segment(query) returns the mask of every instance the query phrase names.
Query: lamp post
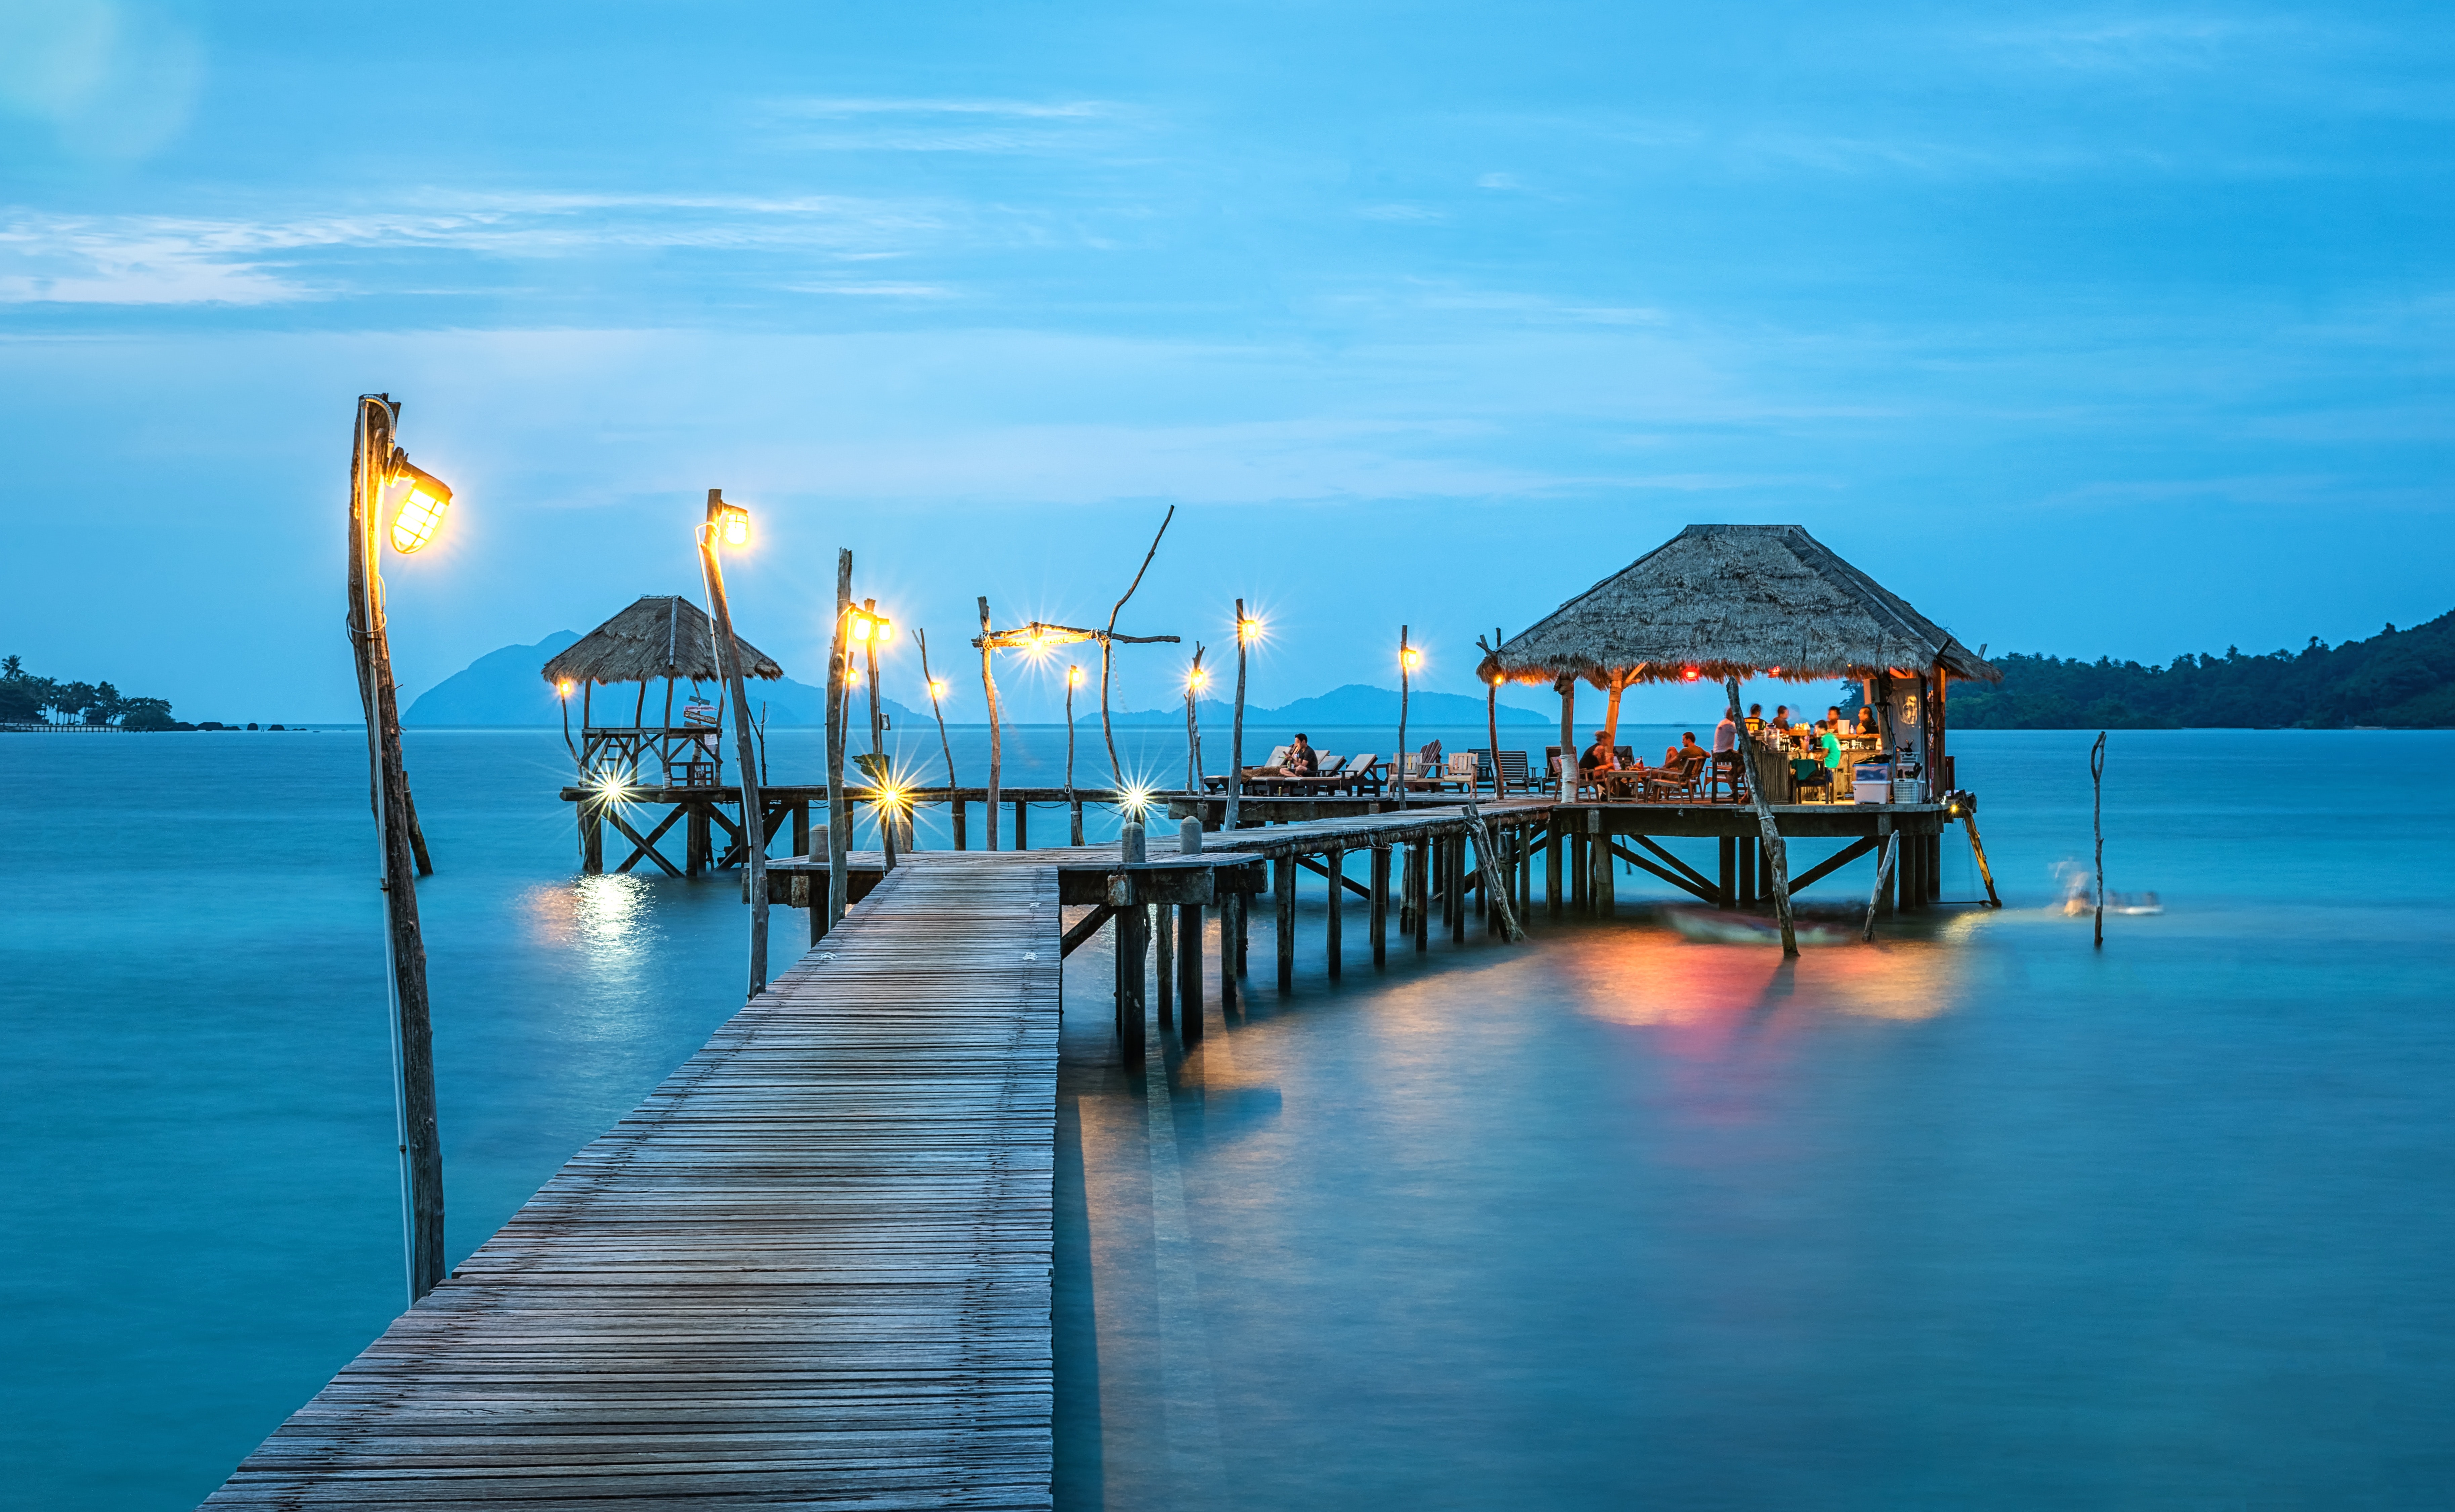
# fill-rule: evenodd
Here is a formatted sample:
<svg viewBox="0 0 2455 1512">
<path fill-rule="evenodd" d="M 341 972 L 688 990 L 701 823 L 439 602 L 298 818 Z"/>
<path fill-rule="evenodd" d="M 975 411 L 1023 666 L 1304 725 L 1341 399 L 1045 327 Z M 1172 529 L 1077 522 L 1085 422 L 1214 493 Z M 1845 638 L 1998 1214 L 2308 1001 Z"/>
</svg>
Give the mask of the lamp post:
<svg viewBox="0 0 2455 1512">
<path fill-rule="evenodd" d="M 452 499 L 450 489 L 411 464 L 396 442 L 399 408 L 383 393 L 358 398 L 352 464 L 348 561 L 348 624 L 368 733 L 372 805 L 380 851 L 378 886 L 383 899 L 407 1290 L 413 1304 L 438 1284 L 445 1273 L 442 1174 L 436 1112 L 430 1004 L 415 879 L 417 869 L 390 656 L 380 562 L 387 492 L 403 487 L 389 522 L 392 547 L 402 554 L 414 554 L 434 539 Z"/>
<path fill-rule="evenodd" d="M 1189 796 L 1201 793 L 1201 759 L 1197 707 L 1199 694 L 1208 681 L 1208 675 L 1202 665 L 1204 648 L 1197 642 L 1192 664 L 1188 672 L 1186 682 L 1187 756 L 1187 776 L 1186 789 Z"/>
<path fill-rule="evenodd" d="M 1235 600 L 1237 658 L 1236 696 L 1232 722 L 1230 768 L 1224 828 L 1230 830 L 1238 829 L 1242 778 L 1243 756 L 1242 740 L 1247 687 L 1248 646 L 1261 634 L 1262 621 L 1247 615 L 1244 600 L 1239 598 Z"/>
<path fill-rule="evenodd" d="M 830 929 L 841 922 L 848 903 L 848 853 L 851 830 L 846 806 L 843 778 L 849 599 L 853 557 L 850 549 L 839 549 L 835 606 L 831 636 L 826 711 L 829 892 L 823 923 Z M 820 937 L 819 919 L 812 918 L 813 943 Z"/>
<path fill-rule="evenodd" d="M 713 616 L 715 647 L 720 676 L 730 688 L 736 716 L 738 779 L 751 915 L 747 997 L 755 998 L 767 985 L 767 942 L 768 910 L 764 849 L 767 837 L 740 647 L 734 633 L 721 570 L 720 547 L 746 548 L 749 542 L 749 513 L 722 500 L 720 489 L 708 490 L 705 519 L 695 534 Z"/>
<path fill-rule="evenodd" d="M 1399 726 L 1399 737 L 1395 775 L 1398 786 L 1398 803 L 1402 809 L 1408 806 L 1410 791 L 1406 776 L 1407 736 L 1411 674 L 1421 663 L 1421 653 L 1409 645 L 1410 627 L 1402 626 L 1399 664 L 1401 671 L 1401 705 Z"/>
<path fill-rule="evenodd" d="M 954 801 L 952 792 L 956 785 L 956 776 L 943 716 L 942 701 L 950 690 L 946 680 L 934 677 L 929 671 L 926 656 L 925 632 L 916 628 L 916 640 L 921 655 L 923 675 L 942 741 L 942 753 L 945 760 L 950 804 Z"/>
<path fill-rule="evenodd" d="M 875 599 L 865 599 L 860 608 L 851 612 L 853 640 L 864 649 L 868 716 L 872 747 L 868 773 L 873 792 L 873 810 L 879 831 L 884 871 L 895 866 L 894 802 L 883 755 L 877 660 L 878 647 L 893 638 L 894 627 L 891 619 L 877 613 Z"/>
<path fill-rule="evenodd" d="M 1066 671 L 1065 711 L 1066 729 L 1066 753 L 1065 784 L 1072 830 L 1071 844 L 1082 846 L 1081 811 L 1074 793 L 1074 764 L 1076 733 L 1072 710 L 1074 691 L 1085 682 L 1085 672 L 1078 664 L 1069 664 Z M 1104 673 L 1106 649 L 1104 643 Z"/>
</svg>

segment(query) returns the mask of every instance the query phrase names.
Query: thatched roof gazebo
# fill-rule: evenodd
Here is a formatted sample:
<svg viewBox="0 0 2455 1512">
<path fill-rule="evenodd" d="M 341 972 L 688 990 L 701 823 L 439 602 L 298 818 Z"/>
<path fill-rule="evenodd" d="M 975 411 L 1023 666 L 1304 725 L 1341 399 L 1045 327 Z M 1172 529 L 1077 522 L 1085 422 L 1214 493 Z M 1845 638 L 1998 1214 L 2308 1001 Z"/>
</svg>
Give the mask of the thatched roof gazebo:
<svg viewBox="0 0 2455 1512">
<path fill-rule="evenodd" d="M 549 684 L 648 682 L 659 678 L 701 681 L 720 681 L 710 615 L 680 595 L 644 595 L 550 659 L 541 670 Z M 785 676 L 781 665 L 738 636 L 744 675 L 772 680 Z"/>
<path fill-rule="evenodd" d="M 1944 630 L 1796 525 L 1694 525 L 1486 654 L 1479 677 L 1569 689 L 1580 679 L 1611 695 L 1606 725 L 1615 740 L 1619 694 L 1633 684 L 1772 677 L 1791 681 L 1858 678 L 1889 725 L 1918 737 L 1928 760 L 1941 761 L 1941 703 L 1947 679 L 2000 681 L 2001 674 Z M 1920 696 L 1933 705 L 1934 718 L 1921 716 Z"/>
<path fill-rule="evenodd" d="M 680 595 L 644 595 L 545 663 L 540 675 L 563 695 L 568 743 L 568 691 L 573 684 L 582 692 L 581 744 L 573 751 L 582 772 L 614 771 L 637 774 L 653 762 L 663 767 L 668 784 L 712 785 L 720 776 L 723 699 L 686 706 L 681 726 L 674 725 L 673 699 L 675 681 L 721 683 L 710 615 Z M 593 721 L 590 695 L 597 684 L 639 683 L 633 726 L 599 726 Z M 737 635 L 744 676 L 773 680 L 785 676 L 781 665 Z M 647 684 L 660 677 L 667 683 L 659 726 L 644 725 Z"/>
</svg>

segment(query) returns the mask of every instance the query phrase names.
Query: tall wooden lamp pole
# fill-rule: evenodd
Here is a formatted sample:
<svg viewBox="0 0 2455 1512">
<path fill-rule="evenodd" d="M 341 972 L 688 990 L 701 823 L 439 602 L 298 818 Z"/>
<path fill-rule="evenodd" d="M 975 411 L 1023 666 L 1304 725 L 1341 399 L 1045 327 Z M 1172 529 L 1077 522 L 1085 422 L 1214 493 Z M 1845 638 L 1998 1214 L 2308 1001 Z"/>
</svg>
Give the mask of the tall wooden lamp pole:
<svg viewBox="0 0 2455 1512">
<path fill-rule="evenodd" d="M 1224 828 L 1232 831 L 1239 827 L 1243 759 L 1243 731 L 1247 686 L 1247 653 L 1249 636 L 1244 599 L 1235 600 L 1237 662 L 1236 695 L 1232 720 L 1230 770 L 1228 776 Z"/>
<path fill-rule="evenodd" d="M 445 1273 L 443 1190 L 426 965 L 415 883 L 416 866 L 389 650 L 379 565 L 386 488 L 405 478 L 412 486 L 391 527 L 395 549 L 410 553 L 426 545 L 450 500 L 449 491 L 412 468 L 395 443 L 399 408 L 381 393 L 359 398 L 352 466 L 348 559 L 349 628 L 368 735 L 372 807 L 378 835 L 395 1077 L 407 1291 L 413 1304 L 438 1285 Z"/>
<path fill-rule="evenodd" d="M 729 613 L 720 562 L 720 544 L 747 545 L 748 512 L 723 502 L 719 489 L 708 490 L 706 520 L 698 530 L 697 539 L 712 612 L 715 647 L 720 675 L 730 689 L 736 720 L 738 779 L 751 915 L 747 997 L 756 998 L 767 987 L 768 902 L 765 867 L 766 826 L 755 756 L 751 720 L 740 648 Z"/>
</svg>

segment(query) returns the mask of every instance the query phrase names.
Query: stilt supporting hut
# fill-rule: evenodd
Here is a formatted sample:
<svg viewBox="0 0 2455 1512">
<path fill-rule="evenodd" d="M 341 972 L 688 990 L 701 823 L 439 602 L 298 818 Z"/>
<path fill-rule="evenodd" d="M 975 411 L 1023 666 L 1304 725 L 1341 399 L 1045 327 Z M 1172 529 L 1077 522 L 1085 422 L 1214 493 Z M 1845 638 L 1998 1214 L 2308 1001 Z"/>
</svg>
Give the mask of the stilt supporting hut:
<svg viewBox="0 0 2455 1512">
<path fill-rule="evenodd" d="M 1614 746 L 1622 692 L 1641 682 L 1711 682 L 1735 703 L 1748 678 L 1814 682 L 1847 678 L 1861 682 L 1879 734 L 1857 741 L 1852 760 L 1881 760 L 1894 782 L 1884 802 L 1857 805 L 1870 850 L 1896 833 L 1933 833 L 1955 812 L 1941 797 L 1958 787 L 1945 738 L 1948 684 L 1955 679 L 2000 680 L 2001 674 L 1898 596 L 1795 525 L 1694 525 L 1486 655 L 1479 675 L 1551 687 L 1562 692 L 1563 805 L 1590 794 L 1600 812 L 1581 821 L 1597 835 L 1701 834 L 1715 830 L 1651 825 L 1647 811 L 1745 806 L 1721 832 L 1752 842 L 1739 863 L 1750 893 L 1763 875 L 1769 900 L 1786 914 L 1789 888 L 1776 828 L 1804 795 L 1794 788 L 1788 753 L 1770 741 L 1744 743 L 1734 758 L 1705 770 L 1702 783 L 1629 773 L 1584 784 L 1575 780 L 1581 732 L 1569 723 L 1574 682 L 1582 680 L 1607 695 L 1606 737 Z M 1705 889 L 1605 842 L 1597 845 L 1726 907 L 1734 895 L 1733 878 Z M 1812 833 L 1834 836 L 1840 816 L 1824 806 Z M 1592 880 L 1607 897 L 1608 855 Z M 1753 842 L 1761 819 L 1762 851 Z"/>
<path fill-rule="evenodd" d="M 709 615 L 680 595 L 644 595 L 545 663 L 540 674 L 563 695 L 566 723 L 573 696 L 579 700 L 579 741 L 573 749 L 582 784 L 599 796 L 579 808 L 584 872 L 602 871 L 602 831 L 609 825 L 633 842 L 632 855 L 615 870 L 626 871 L 644 858 L 669 873 L 697 873 L 727 862 L 741 847 L 741 830 L 719 807 L 739 804 L 739 791 L 724 785 L 723 731 L 726 706 Z M 594 688 L 639 683 L 631 721 L 599 723 L 593 711 Z M 762 652 L 741 640 L 744 676 L 779 680 L 784 670 Z M 671 811 L 642 833 L 621 810 L 650 796 Z M 659 851 L 657 844 L 677 821 L 684 822 L 684 865 L 677 869 Z M 714 850 L 713 832 L 726 830 L 734 842 L 721 857 Z M 664 684 L 655 709 L 650 708 L 651 687 L 659 680 Z M 676 701 L 683 684 L 689 685 L 678 711 Z"/>
</svg>

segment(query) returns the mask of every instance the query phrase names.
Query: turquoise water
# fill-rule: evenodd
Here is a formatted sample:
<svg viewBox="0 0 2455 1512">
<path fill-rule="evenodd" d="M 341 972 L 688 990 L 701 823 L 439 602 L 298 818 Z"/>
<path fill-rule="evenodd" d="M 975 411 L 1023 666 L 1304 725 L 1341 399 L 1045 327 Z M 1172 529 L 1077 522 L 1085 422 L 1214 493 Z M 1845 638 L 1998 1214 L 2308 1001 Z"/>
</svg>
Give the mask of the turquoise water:
<svg viewBox="0 0 2455 1512">
<path fill-rule="evenodd" d="M 2443 783 L 2455 735 L 2118 733 L 2105 799 L 2111 885 L 2163 895 L 2162 917 L 2111 919 L 2105 952 L 2055 912 L 2052 864 L 2087 849 L 2086 736 L 1978 732 L 1956 738 L 2010 910 L 1942 910 L 1873 946 L 1812 950 L 1792 969 L 1753 947 L 1682 944 L 1630 903 L 1658 884 L 1624 877 L 1622 921 L 1539 924 L 1533 945 L 1446 944 L 1372 973 L 1351 911 L 1346 979 L 1325 978 L 1317 917 L 1300 929 L 1297 992 L 1278 998 L 1261 928 L 1248 1014 L 1187 1062 L 1118 1068 L 1095 1010 L 1069 1018 L 1060 1116 L 1060 1505 L 2441 1506 L 2455 1499 L 2454 1038 L 2444 1004 L 2454 917 L 2432 875 L 2455 821 Z M 331 733 L 0 739 L 0 1173 L 10 1198 L 0 1300 L 0 1445 L 12 1506 L 158 1509 L 191 1504 L 398 1309 L 400 1262 L 380 960 L 359 737 Z M 744 917 L 734 880 L 576 879 L 559 737 L 545 734 L 413 733 L 409 759 L 440 872 L 425 883 L 454 1255 L 465 1252 L 734 1010 Z M 1062 731 L 1026 733 L 1007 780 L 1053 780 Z M 1106 965 L 1094 946 L 1069 961 L 1069 1002 L 1097 1004 Z M 806 745 L 777 737 L 776 777 L 815 769 Z M 1947 893 L 1975 895 L 1961 852 L 1947 851 Z M 978 735 L 959 732 L 958 760 L 979 780 Z M 1826 885 L 1863 896 L 1863 863 Z"/>
</svg>

